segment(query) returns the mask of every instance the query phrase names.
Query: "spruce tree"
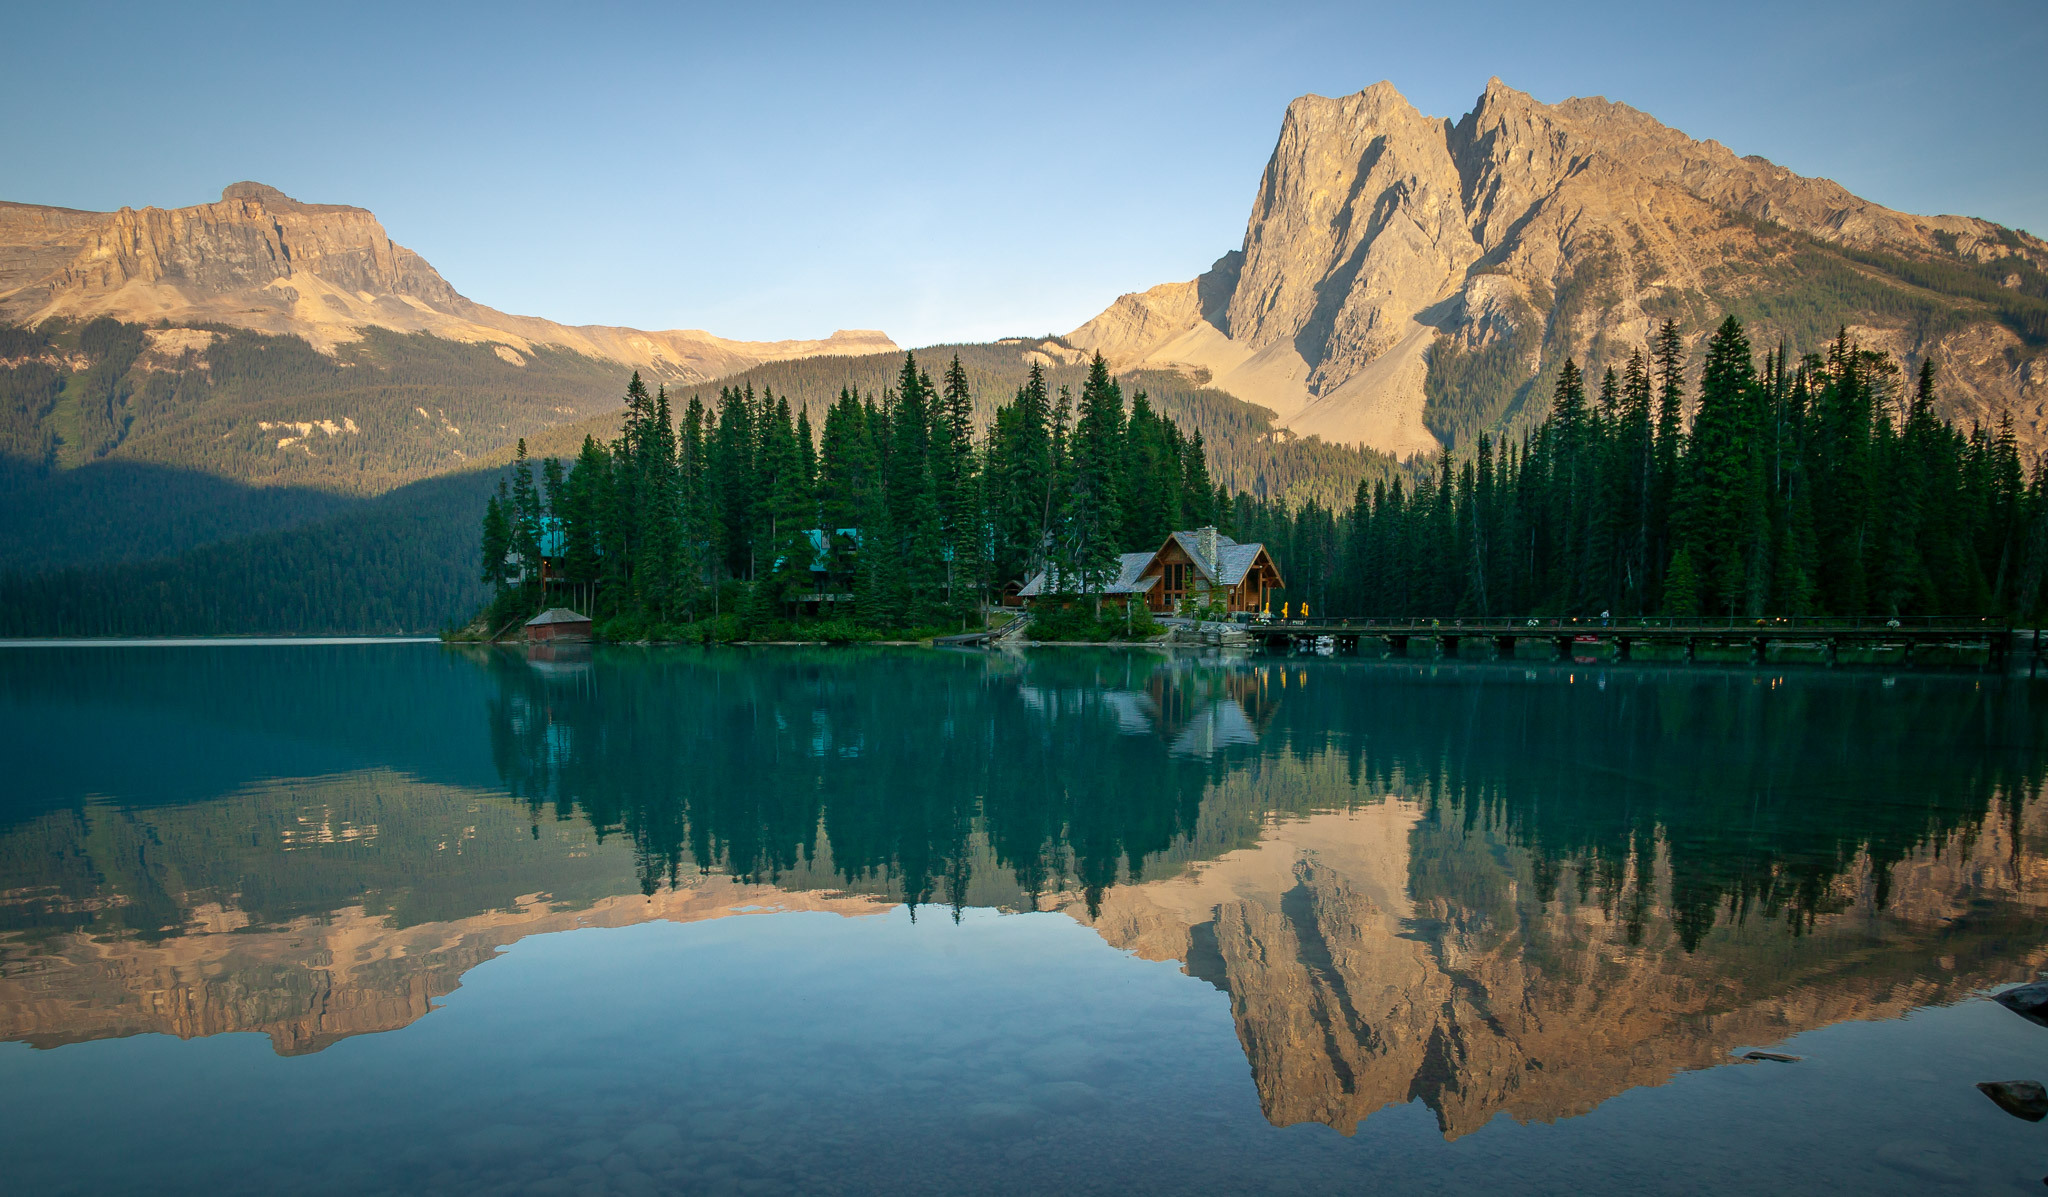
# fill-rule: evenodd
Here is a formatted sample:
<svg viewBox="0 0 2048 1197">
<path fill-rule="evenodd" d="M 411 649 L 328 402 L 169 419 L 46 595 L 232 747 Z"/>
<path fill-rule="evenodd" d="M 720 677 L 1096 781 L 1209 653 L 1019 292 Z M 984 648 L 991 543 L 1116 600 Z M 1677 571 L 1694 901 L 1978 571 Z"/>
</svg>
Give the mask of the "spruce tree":
<svg viewBox="0 0 2048 1197">
<path fill-rule="evenodd" d="M 1668 616 L 1684 619 L 1697 617 L 1700 612 L 1700 582 L 1689 546 L 1681 544 L 1670 565 L 1665 586 L 1663 613 Z"/>
<path fill-rule="evenodd" d="M 492 586 L 497 597 L 502 598 L 509 585 L 506 557 L 512 552 L 512 530 L 506 511 L 508 500 L 505 484 L 501 478 L 497 494 L 489 497 L 482 525 L 480 559 L 480 579 Z"/>
<path fill-rule="evenodd" d="M 979 486 L 973 440 L 973 403 L 966 374 L 956 353 L 945 373 L 939 402 L 934 412 L 932 458 L 949 608 L 956 617 L 968 615 L 980 605 L 982 584 L 981 558 L 983 543 Z"/>
<path fill-rule="evenodd" d="M 1123 502 L 1123 527 L 1119 540 L 1122 551 L 1138 551 L 1158 547 L 1170 532 L 1182 525 L 1181 514 L 1183 452 L 1173 423 L 1155 416 L 1147 394 L 1140 390 L 1132 396 L 1126 434 L 1125 472 L 1119 488 Z"/>
<path fill-rule="evenodd" d="M 1675 506 L 1680 480 L 1680 460 L 1684 445 L 1685 345 L 1676 322 L 1668 319 L 1658 328 L 1652 353 L 1657 384 L 1653 467 L 1647 521 L 1651 538 L 1648 553 L 1652 574 L 1649 582 L 1652 593 L 1662 593 L 1662 566 L 1674 553 Z"/>
<path fill-rule="evenodd" d="M 919 371 L 913 354 L 906 354 L 889 418 L 891 437 L 887 463 L 887 503 L 892 535 L 885 550 L 894 558 L 886 601 L 894 609 L 903 627 L 927 626 L 945 620 L 943 538 L 931 457 L 932 413 L 936 397 L 928 376 Z"/>
<path fill-rule="evenodd" d="M 1207 449 L 1202 433 L 1198 430 L 1184 444 L 1181 468 L 1180 525 L 1184 528 L 1197 528 L 1216 524 L 1220 518 L 1215 497 L 1218 488 L 1212 480 L 1207 461 Z"/>
<path fill-rule="evenodd" d="M 1115 576 L 1122 528 L 1122 486 L 1124 471 L 1123 396 L 1100 353 L 1096 353 L 1083 389 L 1072 440 L 1073 491 L 1062 532 L 1067 544 L 1067 563 L 1085 589 L 1099 597 L 1102 589 Z"/>
<path fill-rule="evenodd" d="M 755 476 L 756 436 L 751 385 L 744 391 L 736 387 L 722 388 L 715 434 L 711 450 L 710 489 L 717 518 L 717 549 L 725 577 L 752 580 L 756 562 L 753 534 L 756 524 L 757 489 Z"/>
<path fill-rule="evenodd" d="M 985 500 L 992 541 L 992 576 L 999 581 L 1022 581 L 1044 567 L 1048 503 L 1053 469 L 1049 398 L 1041 367 L 1034 363 L 1024 386 L 1018 390 L 1012 402 L 998 409 L 990 431 L 985 466 Z"/>
<path fill-rule="evenodd" d="M 540 495 L 535 485 L 524 437 L 517 441 L 512 478 L 511 505 L 508 513 L 512 548 L 518 559 L 521 573 L 521 588 L 529 603 L 538 603 L 541 597 L 541 560 L 540 545 L 542 513 Z"/>
<path fill-rule="evenodd" d="M 821 526 L 830 543 L 828 573 L 839 593 L 864 591 L 869 570 L 863 565 L 865 545 L 878 554 L 887 544 L 880 461 L 870 408 L 863 404 L 858 391 L 843 389 L 839 399 L 827 413 L 819 456 L 817 491 Z M 870 624 L 878 615 L 873 609 L 875 596 L 864 596 Z"/>
<path fill-rule="evenodd" d="M 691 396 L 677 438 L 677 480 L 679 493 L 681 553 L 679 563 L 694 592 L 718 584 L 718 563 L 714 558 L 718 520 L 713 501 L 711 446 L 715 431 L 711 416 L 698 396 Z"/>
<path fill-rule="evenodd" d="M 813 567 L 816 555 L 809 537 L 815 517 L 814 501 L 787 399 L 778 399 L 773 409 L 765 414 L 760 426 L 761 454 L 760 475 L 769 488 L 762 510 L 761 539 L 771 552 L 768 568 L 756 586 L 765 591 L 768 610 L 787 611 L 802 595 L 813 592 Z"/>
<path fill-rule="evenodd" d="M 1679 506 L 1681 532 L 1702 593 L 1718 614 L 1761 614 L 1764 590 L 1755 575 L 1768 569 L 1758 550 L 1768 544 L 1757 421 L 1758 391 L 1749 343 L 1739 323 L 1730 316 L 1710 339 Z"/>
<path fill-rule="evenodd" d="M 594 590 L 599 578 L 599 558 L 600 532 L 598 521 L 601 495 L 609 485 L 608 468 L 609 458 L 593 437 L 586 435 L 579 454 L 564 484 L 560 515 L 563 533 L 565 578 L 581 597 L 583 611 L 596 617 Z"/>
</svg>

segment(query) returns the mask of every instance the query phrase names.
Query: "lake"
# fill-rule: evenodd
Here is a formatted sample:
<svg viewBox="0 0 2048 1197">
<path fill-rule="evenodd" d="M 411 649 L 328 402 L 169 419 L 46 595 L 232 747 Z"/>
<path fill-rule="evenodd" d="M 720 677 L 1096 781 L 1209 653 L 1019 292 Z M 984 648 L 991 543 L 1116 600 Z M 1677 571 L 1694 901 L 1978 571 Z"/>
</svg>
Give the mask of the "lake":
<svg viewBox="0 0 2048 1197">
<path fill-rule="evenodd" d="M 1809 668 L 1449 663 L 1065 650 L 991 654 L 917 649 L 515 650 L 356 642 L 0 648 L 0 1172 L 10 1193 L 1019 1193 L 1074 1192 L 2038 1193 L 2048 1169 L 2048 1126 L 2005 1113 L 1976 1083 L 2048 1077 L 2048 1033 L 1985 996 L 2048 968 L 2048 684 L 1988 674 Z"/>
</svg>

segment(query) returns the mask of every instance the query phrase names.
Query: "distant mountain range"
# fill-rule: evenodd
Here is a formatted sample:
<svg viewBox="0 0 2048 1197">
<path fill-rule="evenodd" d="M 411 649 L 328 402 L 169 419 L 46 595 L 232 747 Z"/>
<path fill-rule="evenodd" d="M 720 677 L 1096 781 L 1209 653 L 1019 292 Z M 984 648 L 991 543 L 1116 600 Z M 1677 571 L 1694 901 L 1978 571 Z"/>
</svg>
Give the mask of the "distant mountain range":
<svg viewBox="0 0 2048 1197">
<path fill-rule="evenodd" d="M 393 242 L 372 212 L 351 206 L 303 203 L 261 183 L 239 182 L 224 189 L 220 202 L 176 209 L 124 208 L 112 214 L 0 202 L 0 319 L 33 325 L 55 318 L 111 317 L 150 325 L 218 324 L 301 337 L 323 351 L 360 340 L 364 327 L 427 333 L 453 341 L 502 346 L 501 357 L 514 364 L 540 344 L 647 369 L 660 377 L 700 382 L 767 361 L 818 355 L 890 352 L 897 347 L 881 332 L 841 330 L 822 340 L 739 342 L 698 330 L 647 331 L 609 326 L 570 326 L 539 318 L 506 314 L 464 298 L 420 255 Z"/>
<path fill-rule="evenodd" d="M 1783 339 L 1796 352 L 1819 350 L 1844 325 L 1862 344 L 1906 359 L 1938 358 L 1952 416 L 1989 422 L 2010 411 L 2026 446 L 2048 445 L 2048 242 L 1980 219 L 1907 216 L 1712 141 L 1696 141 L 1634 109 L 1596 97 L 1542 104 L 1495 79 L 1461 120 L 1425 117 L 1385 81 L 1341 99 L 1307 95 L 1290 104 L 1241 243 L 1199 278 L 1124 296 L 1066 339 L 1105 354 L 1117 366 L 1189 369 L 1215 387 L 1268 407 L 1293 431 L 1406 455 L 1464 443 L 1485 429 L 1523 425 L 1548 405 L 1548 383 L 1567 355 L 1596 373 L 1646 343 L 1654 324 L 1673 317 L 1696 345 L 1725 314 L 1744 318 L 1760 351 Z"/>
<path fill-rule="evenodd" d="M 1461 120 L 1423 117 L 1386 82 L 1345 98 L 1303 97 L 1289 106 L 1241 245 L 1198 278 L 1123 296 L 1072 334 L 933 348 L 931 368 L 960 353 L 984 420 L 1036 363 L 1068 385 L 1097 350 L 1163 413 L 1204 434 L 1216 478 L 1264 498 L 1342 506 L 1361 478 L 1387 477 L 1401 459 L 1533 427 L 1568 356 L 1599 378 L 1672 318 L 1695 347 L 1726 314 L 1744 319 L 1758 348 L 1821 349 L 1839 329 L 1911 367 L 1938 358 L 1945 413 L 1966 424 L 2009 417 L 2030 456 L 2048 445 L 2048 242 L 1980 219 L 1906 216 L 1595 97 L 1545 105 L 1494 80 Z M 824 339 L 741 343 L 696 330 L 644 331 L 508 315 L 467 299 L 363 208 L 302 202 L 245 181 L 209 205 L 100 213 L 0 202 L 0 574 L 86 567 L 99 592 L 131 595 L 145 578 L 166 594 L 232 565 L 277 614 L 212 630 L 331 630 L 435 627 L 474 599 L 472 511 L 521 437 L 543 452 L 572 452 L 585 432 L 610 436 L 628 370 L 639 369 L 683 399 L 729 382 L 771 386 L 818 419 L 843 384 L 872 390 L 892 380 L 902 352 L 880 331 L 839 331 Z M 355 605 L 301 601 L 310 570 Z M 45 613 L 16 611 L 3 622 L 19 631 L 41 626 Z M 358 584 L 372 560 L 389 595 Z"/>
</svg>

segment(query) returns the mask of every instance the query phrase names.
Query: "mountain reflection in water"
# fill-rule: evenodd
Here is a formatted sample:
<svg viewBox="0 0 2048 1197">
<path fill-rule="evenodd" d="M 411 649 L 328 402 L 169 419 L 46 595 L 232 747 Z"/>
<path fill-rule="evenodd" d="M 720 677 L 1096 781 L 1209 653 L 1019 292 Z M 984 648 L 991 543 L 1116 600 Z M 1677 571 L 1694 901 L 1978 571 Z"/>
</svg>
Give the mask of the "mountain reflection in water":
<svg viewBox="0 0 2048 1197">
<path fill-rule="evenodd" d="M 0 811 L 0 1038 L 47 1046 L 141 1033 L 265 1032 L 282 1054 L 410 1024 L 506 944 L 538 932 L 784 910 L 958 918 L 967 907 L 1064 912 L 1140 958 L 1169 960 L 1225 993 L 1268 1121 L 1353 1129 L 1380 1109 L 1421 1100 L 1452 1139 L 1504 1112 L 1523 1122 L 1568 1118 L 1628 1089 L 1729 1061 L 1731 1052 L 1844 1020 L 1886 1018 L 2029 975 L 2048 963 L 2041 691 L 2027 681 L 1925 675 L 1227 660 L 1068 651 L 1022 656 L 884 650 L 614 651 L 535 662 L 513 652 L 357 648 L 344 651 L 56 650 L 0 658 L 6 715 L 23 734 L 22 788 Z M 107 759 L 108 736 L 153 768 Z"/>
</svg>

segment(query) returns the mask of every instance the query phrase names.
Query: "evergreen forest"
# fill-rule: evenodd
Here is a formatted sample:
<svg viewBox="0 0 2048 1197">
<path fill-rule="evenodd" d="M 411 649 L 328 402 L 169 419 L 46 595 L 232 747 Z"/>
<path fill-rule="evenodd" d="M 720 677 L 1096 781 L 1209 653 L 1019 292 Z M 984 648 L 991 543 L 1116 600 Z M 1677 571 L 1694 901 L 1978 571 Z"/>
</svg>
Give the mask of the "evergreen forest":
<svg viewBox="0 0 2048 1197">
<path fill-rule="evenodd" d="M 1094 361 L 1078 395 L 1049 390 L 1038 367 L 976 439 L 971 388 L 957 357 L 936 385 L 911 354 L 881 395 L 845 389 L 818 429 L 771 391 L 727 386 L 712 408 L 693 398 L 679 415 L 634 377 L 622 436 L 608 446 L 588 437 L 574 462 L 520 460 L 487 506 L 481 539 L 492 629 L 563 598 L 584 605 L 617 636 L 767 637 L 820 621 L 828 638 L 961 628 L 1006 584 L 1048 569 L 1057 590 L 1078 598 L 1112 574 L 1117 553 L 1155 549 L 1171 530 L 1213 523 L 1240 540 L 1266 542 L 1290 583 L 1280 599 L 1322 614 L 1440 617 L 1527 614 L 1750 618 L 1803 615 L 2036 616 L 2048 561 L 2048 497 L 2039 465 L 2028 474 L 2010 424 L 1961 431 L 1936 415 L 1937 365 L 1926 361 L 1909 385 L 1896 362 L 1839 336 L 1822 354 L 1756 353 L 1732 316 L 1706 341 L 1696 388 L 1675 322 L 1592 385 L 1570 361 L 1557 375 L 1549 415 L 1519 440 L 1481 435 L 1469 452 L 1359 481 L 1348 510 L 1266 500 L 1212 485 L 1201 434 L 1186 435 Z M 537 562 L 559 554 L 561 584 L 543 599 Z"/>
<path fill-rule="evenodd" d="M 1047 569 L 1076 593 L 1095 591 L 1116 573 L 1119 553 L 1158 546 L 1173 530 L 1213 523 L 1230 499 L 1210 478 L 1203 438 L 1156 414 L 1143 390 L 1129 398 L 1098 355 L 1079 391 L 1049 387 L 1038 364 L 977 438 L 972 387 L 957 355 L 936 383 L 912 353 L 905 356 L 894 386 L 876 394 L 845 387 L 814 431 L 809 414 L 765 387 L 725 386 L 712 406 L 695 397 L 677 414 L 664 388 L 651 393 L 635 373 L 619 437 L 607 445 L 587 436 L 575 460 L 532 462 L 523 449 L 486 510 L 479 539 L 483 578 L 495 595 L 479 631 L 495 632 L 546 605 L 571 604 L 593 615 L 610 638 L 770 638 L 809 622 L 807 635 L 841 639 L 954 631 L 981 624 L 984 604 L 1001 585 Z M 560 572 L 542 581 L 542 559 Z"/>
<path fill-rule="evenodd" d="M 1317 610 L 1389 617 L 1524 614 L 1758 618 L 1768 616 L 2041 616 L 2048 559 L 2048 478 L 2023 464 L 2009 416 L 1994 429 L 1958 429 L 1937 415 L 1937 365 L 1925 360 L 1910 385 L 1892 358 L 1858 347 L 1842 332 L 1824 352 L 1795 358 L 1782 347 L 1756 356 L 1742 325 L 1731 316 L 1707 339 L 1696 389 L 1689 389 L 1685 342 L 1674 322 L 1593 384 L 1568 360 L 1556 379 L 1549 413 L 1525 438 L 1498 441 L 1482 434 L 1468 454 L 1446 453 L 1418 480 L 1361 483 L 1347 514 L 1238 502 L 1233 519 L 1241 538 L 1266 540 L 1297 592 Z"/>
<path fill-rule="evenodd" d="M 1324 615 L 1995 616 L 2031 622 L 2043 615 L 2048 503 L 2039 463 L 2024 461 L 2011 426 L 1958 428 L 1939 417 L 1937 364 L 1912 372 L 1838 334 L 1817 353 L 1754 349 L 1733 319 L 1692 348 L 1673 323 L 1596 379 L 1566 363 L 1551 381 L 1548 413 L 1522 433 L 1491 431 L 1424 463 L 1276 436 L 1261 409 L 1181 381 L 1040 363 L 1000 347 L 963 347 L 934 381 L 915 358 L 816 359 L 761 367 L 675 409 L 660 387 L 630 386 L 625 412 L 534 431 L 522 464 L 510 442 L 456 471 L 362 498 L 321 489 L 255 487 L 119 458 L 52 474 L 16 495 L 21 536 L 57 520 L 104 527 L 103 540 L 79 565 L 35 568 L 17 552 L 0 578 L 0 635 L 427 632 L 485 610 L 492 629 L 545 605 L 587 605 L 620 637 L 753 638 L 805 628 L 809 639 L 959 630 L 1007 585 L 1048 566 L 1080 588 L 1122 552 L 1155 548 L 1170 530 L 1212 522 L 1237 540 L 1266 542 L 1290 586 L 1274 599 Z M 1124 621 L 1082 604 L 1073 634 L 1124 635 Z M 11 375 L 74 348 L 24 336 Z M 533 570 L 544 536 L 562 572 L 544 602 Z M 60 503 L 56 483 L 87 474 L 100 480 Z M 814 399 L 834 365 L 845 379 L 828 403 Z M 257 355 L 294 352 L 263 339 L 243 348 Z M 97 520 L 114 495 L 126 523 Z"/>
<path fill-rule="evenodd" d="M 32 329 L 0 325 L 0 557 L 7 572 L 24 573 L 168 558 L 192 549 L 318 522 L 423 479 L 473 469 L 524 435 L 616 406 L 618 375 L 613 364 L 540 347 L 513 364 L 488 347 L 377 329 L 327 355 L 302 339 L 220 326 L 155 330 L 102 318 L 81 324 L 51 321 Z"/>
</svg>

